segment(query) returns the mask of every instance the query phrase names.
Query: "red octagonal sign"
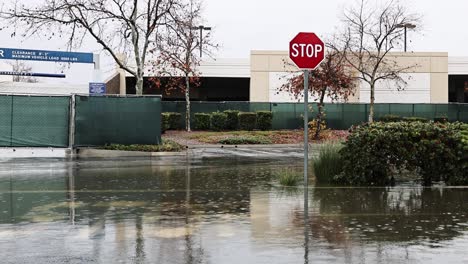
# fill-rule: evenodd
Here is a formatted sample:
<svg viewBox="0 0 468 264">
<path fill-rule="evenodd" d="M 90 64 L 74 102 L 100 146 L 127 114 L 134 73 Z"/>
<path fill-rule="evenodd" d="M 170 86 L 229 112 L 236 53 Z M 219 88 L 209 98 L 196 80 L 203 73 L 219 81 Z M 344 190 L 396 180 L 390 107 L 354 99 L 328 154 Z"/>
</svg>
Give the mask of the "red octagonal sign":
<svg viewBox="0 0 468 264">
<path fill-rule="evenodd" d="M 290 43 L 289 50 L 289 56 L 292 61 L 301 69 L 307 69 L 312 70 L 318 67 L 324 59 L 325 50 L 325 46 L 322 40 L 314 33 L 309 33 L 301 32 L 292 39 Z"/>
</svg>

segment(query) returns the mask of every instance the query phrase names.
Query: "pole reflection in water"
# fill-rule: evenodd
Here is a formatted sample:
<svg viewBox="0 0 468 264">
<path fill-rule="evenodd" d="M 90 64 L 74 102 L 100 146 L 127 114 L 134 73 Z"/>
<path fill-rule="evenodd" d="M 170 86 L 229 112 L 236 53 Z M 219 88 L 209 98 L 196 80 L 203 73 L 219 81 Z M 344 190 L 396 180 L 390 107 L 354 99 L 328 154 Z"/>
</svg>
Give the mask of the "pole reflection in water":
<svg viewBox="0 0 468 264">
<path fill-rule="evenodd" d="M 69 209 L 70 223 L 75 226 L 76 205 L 75 204 L 75 179 L 74 174 L 75 176 L 75 170 L 74 166 L 68 164 L 67 169 L 68 178 L 67 187 L 67 196 L 69 205 Z"/>
<path fill-rule="evenodd" d="M 305 186 L 304 189 L 304 263 L 307 264 L 309 263 L 309 212 L 308 193 L 308 186 Z"/>
</svg>

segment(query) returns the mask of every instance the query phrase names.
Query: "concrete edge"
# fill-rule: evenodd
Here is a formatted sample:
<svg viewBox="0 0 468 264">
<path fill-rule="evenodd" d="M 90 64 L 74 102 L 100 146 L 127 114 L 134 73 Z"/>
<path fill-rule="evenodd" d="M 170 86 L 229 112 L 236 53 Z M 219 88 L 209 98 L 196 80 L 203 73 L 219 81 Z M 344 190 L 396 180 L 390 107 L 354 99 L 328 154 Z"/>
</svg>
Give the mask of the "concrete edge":
<svg viewBox="0 0 468 264">
<path fill-rule="evenodd" d="M 217 149 L 221 148 L 232 149 L 238 148 L 251 149 L 264 149 L 273 148 L 278 149 L 299 148 L 303 148 L 305 144 L 269 144 L 261 145 L 263 144 L 257 145 L 229 145 L 211 144 L 207 144 L 205 145 L 188 145 L 187 148 L 190 149 Z M 322 145 L 323 144 L 318 144 L 312 143 L 314 144 L 309 144 L 310 147 L 318 147 Z"/>
<path fill-rule="evenodd" d="M 104 158 L 127 157 L 145 157 L 176 156 L 186 156 L 188 152 L 152 152 L 130 151 L 108 150 L 99 149 L 85 148 L 77 149 L 76 157 L 83 158 Z"/>
</svg>

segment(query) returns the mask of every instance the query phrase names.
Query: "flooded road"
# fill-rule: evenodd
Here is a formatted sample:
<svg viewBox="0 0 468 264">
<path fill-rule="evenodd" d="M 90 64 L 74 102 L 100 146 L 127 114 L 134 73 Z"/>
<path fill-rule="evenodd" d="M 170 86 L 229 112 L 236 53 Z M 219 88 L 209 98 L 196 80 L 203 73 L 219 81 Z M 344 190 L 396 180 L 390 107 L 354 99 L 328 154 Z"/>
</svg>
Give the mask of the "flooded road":
<svg viewBox="0 0 468 264">
<path fill-rule="evenodd" d="M 309 203 L 308 214 L 304 214 L 304 188 L 285 188 L 279 186 L 276 176 L 277 172 L 285 169 L 301 171 L 302 159 L 258 159 L 244 158 L 187 160 L 173 159 L 135 160 L 27 161 L 0 162 L 0 263 L 328 263 L 468 263 L 468 188 L 449 188 L 443 187 L 423 188 L 410 184 L 401 184 L 393 188 L 339 188 L 311 186 L 308 190 Z"/>
</svg>

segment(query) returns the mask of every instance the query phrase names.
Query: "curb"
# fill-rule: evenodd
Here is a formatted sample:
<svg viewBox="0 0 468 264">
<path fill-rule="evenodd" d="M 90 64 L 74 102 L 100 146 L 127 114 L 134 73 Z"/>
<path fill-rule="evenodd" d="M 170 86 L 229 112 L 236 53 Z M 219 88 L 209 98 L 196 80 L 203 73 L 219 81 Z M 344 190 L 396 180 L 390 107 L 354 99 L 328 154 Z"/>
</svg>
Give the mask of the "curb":
<svg viewBox="0 0 468 264">
<path fill-rule="evenodd" d="M 107 150 L 97 149 L 93 149 L 85 148 L 83 149 L 77 149 L 76 157 L 81 158 L 105 158 L 128 157 L 160 157 L 181 156 L 186 156 L 188 152 L 152 152 L 130 151 Z"/>
</svg>

